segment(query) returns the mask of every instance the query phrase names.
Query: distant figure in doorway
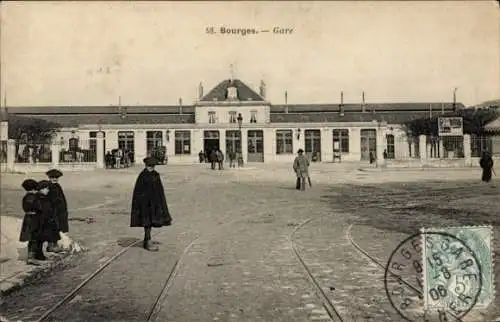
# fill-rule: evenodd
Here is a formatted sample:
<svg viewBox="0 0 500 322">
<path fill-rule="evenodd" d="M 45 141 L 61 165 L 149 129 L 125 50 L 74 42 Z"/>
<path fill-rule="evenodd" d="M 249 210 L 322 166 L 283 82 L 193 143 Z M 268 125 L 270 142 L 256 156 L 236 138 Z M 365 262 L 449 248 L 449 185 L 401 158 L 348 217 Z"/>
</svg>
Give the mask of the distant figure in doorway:
<svg viewBox="0 0 500 322">
<path fill-rule="evenodd" d="M 139 175 L 134 186 L 131 211 L 131 227 L 144 227 L 144 235 L 143 248 L 149 251 L 158 251 L 158 247 L 152 244 L 151 239 L 151 231 L 153 227 L 157 228 L 165 226 L 169 226 L 173 223 L 169 212 L 164 190 L 160 175 L 154 168 L 157 164 L 157 159 L 150 157 L 144 159 L 145 169 Z"/>
<path fill-rule="evenodd" d="M 105 164 L 107 169 L 110 168 L 112 168 L 113 164 L 113 156 L 110 151 L 107 151 L 105 155 Z"/>
<path fill-rule="evenodd" d="M 217 152 L 217 158 L 218 168 L 219 170 L 223 170 L 224 155 L 220 149 L 218 149 Z"/>
<path fill-rule="evenodd" d="M 233 149 L 232 151 L 230 151 L 228 155 L 229 159 L 229 164 L 230 162 L 229 166 L 230 168 L 234 168 L 235 166 L 236 157 L 236 153 Z"/>
<path fill-rule="evenodd" d="M 243 167 L 244 163 L 243 156 L 241 151 L 238 151 L 237 156 L 238 163 L 238 167 Z"/>
<path fill-rule="evenodd" d="M 205 158 L 205 154 L 202 149 L 201 151 L 200 149 L 199 155 L 198 153 L 199 158 L 199 162 L 202 163 L 203 163 Z"/>
<path fill-rule="evenodd" d="M 305 180 L 309 178 L 308 170 L 310 163 L 306 156 L 302 153 L 304 153 L 303 149 L 299 149 L 297 153 L 298 153 L 298 156 L 294 159 L 293 169 L 296 174 L 297 178 L 296 185 L 296 189 L 299 190 L 304 191 L 305 189 Z"/>
<path fill-rule="evenodd" d="M 375 156 L 373 152 L 370 152 L 369 157 L 370 164 L 373 164 L 374 163 L 376 159 L 375 160 Z"/>
<path fill-rule="evenodd" d="M 386 149 L 384 149 L 383 156 L 384 159 L 387 159 L 388 158 L 388 154 Z"/>
<path fill-rule="evenodd" d="M 216 149 L 212 149 L 209 157 L 211 165 L 211 169 L 214 170 L 216 169 L 217 155 L 217 151 Z"/>
<path fill-rule="evenodd" d="M 480 160 L 480 165 L 483 171 L 482 172 L 482 176 L 481 180 L 484 182 L 489 182 L 491 181 L 493 168 L 494 163 L 490 153 L 488 151 L 484 151 L 482 156 Z"/>
</svg>

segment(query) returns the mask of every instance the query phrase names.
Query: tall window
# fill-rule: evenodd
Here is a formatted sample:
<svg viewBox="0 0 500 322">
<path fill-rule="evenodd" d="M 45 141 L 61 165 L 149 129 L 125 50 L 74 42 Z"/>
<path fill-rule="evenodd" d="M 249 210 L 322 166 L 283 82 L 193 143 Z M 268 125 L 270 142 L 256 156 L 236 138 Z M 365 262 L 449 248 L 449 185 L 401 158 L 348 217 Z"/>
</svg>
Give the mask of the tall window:
<svg viewBox="0 0 500 322">
<path fill-rule="evenodd" d="M 90 132 L 89 133 L 89 150 L 93 151 L 95 153 L 97 150 L 97 131 L 92 131 Z M 103 132 L 103 135 L 104 151 L 106 151 L 106 147 L 105 132 Z"/>
<path fill-rule="evenodd" d="M 394 159 L 395 157 L 395 140 L 394 135 L 390 134 L 386 134 L 386 142 L 387 146 L 386 147 L 387 159 Z"/>
<path fill-rule="evenodd" d="M 190 131 L 175 131 L 175 155 L 180 155 L 191 154 L 191 142 Z"/>
<path fill-rule="evenodd" d="M 334 149 L 336 146 L 335 142 L 338 142 L 338 147 L 341 153 L 348 153 L 349 151 L 349 130 L 347 129 L 335 129 L 337 130 L 333 130 L 333 135 Z"/>
<path fill-rule="evenodd" d="M 216 122 L 216 115 L 215 111 L 209 111 L 208 113 L 209 123 L 211 124 L 215 124 Z"/>
<path fill-rule="evenodd" d="M 162 131 L 148 131 L 147 130 L 146 135 L 147 154 L 150 155 L 150 154 L 154 148 L 160 147 L 163 145 L 162 136 Z"/>
<path fill-rule="evenodd" d="M 123 151 L 128 150 L 132 152 L 134 151 L 134 132 L 132 131 L 119 131 L 118 134 L 118 147 Z"/>
<path fill-rule="evenodd" d="M 236 123 L 237 121 L 237 113 L 234 111 L 230 111 L 229 114 L 229 123 Z"/>
<path fill-rule="evenodd" d="M 293 152 L 293 131 L 291 130 L 277 130 L 276 135 L 276 148 L 277 146 L 276 154 L 292 154 Z"/>
<path fill-rule="evenodd" d="M 256 110 L 252 110 L 251 113 L 250 119 L 250 123 L 257 123 L 257 112 Z"/>
</svg>

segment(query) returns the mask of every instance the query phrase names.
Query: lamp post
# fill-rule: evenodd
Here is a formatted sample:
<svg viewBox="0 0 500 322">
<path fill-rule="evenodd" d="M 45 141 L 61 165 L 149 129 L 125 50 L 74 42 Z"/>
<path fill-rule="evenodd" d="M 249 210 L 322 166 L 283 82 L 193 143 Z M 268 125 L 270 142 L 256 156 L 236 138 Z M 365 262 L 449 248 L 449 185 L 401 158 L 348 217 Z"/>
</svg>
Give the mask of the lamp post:
<svg viewBox="0 0 500 322">
<path fill-rule="evenodd" d="M 240 155 L 238 157 L 238 164 L 239 166 L 243 166 L 243 162 L 242 147 L 242 140 L 243 142 L 242 135 L 242 130 L 241 130 L 243 119 L 241 113 L 238 113 L 238 115 L 237 119 L 239 131 L 240 143 L 239 153 Z"/>
</svg>

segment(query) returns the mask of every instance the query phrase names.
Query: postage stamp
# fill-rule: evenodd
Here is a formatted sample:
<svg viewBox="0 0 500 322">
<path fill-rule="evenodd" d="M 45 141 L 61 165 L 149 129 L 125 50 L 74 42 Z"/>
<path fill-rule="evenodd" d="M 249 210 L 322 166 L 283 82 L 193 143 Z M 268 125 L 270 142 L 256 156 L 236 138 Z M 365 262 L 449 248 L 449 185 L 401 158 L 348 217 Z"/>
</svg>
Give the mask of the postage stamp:
<svg viewBox="0 0 500 322">
<path fill-rule="evenodd" d="M 424 321 L 428 322 L 441 321 L 452 321 L 459 320 L 469 313 L 474 307 L 479 298 L 482 287 L 482 272 L 481 261 L 474 250 L 464 241 L 449 233 L 440 231 L 424 231 L 414 234 L 400 243 L 392 253 L 386 266 L 384 278 L 385 290 L 391 304 L 405 321 Z"/>
<path fill-rule="evenodd" d="M 423 243 L 423 263 L 424 273 L 423 277 L 424 291 L 424 304 L 426 309 L 434 310 L 455 307 L 460 310 L 469 305 L 466 301 L 472 301 L 471 294 L 476 292 L 475 288 L 480 287 L 478 296 L 475 302 L 474 308 L 485 308 L 491 303 L 495 296 L 494 273 L 492 250 L 492 227 L 486 226 L 465 226 L 463 227 L 450 227 L 438 229 L 422 229 Z M 446 292 L 453 296 L 442 298 L 439 293 L 439 286 L 442 293 Z M 469 250 L 460 247 L 458 240 L 468 246 Z M 445 233 L 454 236 L 456 240 L 445 235 L 435 233 Z"/>
</svg>

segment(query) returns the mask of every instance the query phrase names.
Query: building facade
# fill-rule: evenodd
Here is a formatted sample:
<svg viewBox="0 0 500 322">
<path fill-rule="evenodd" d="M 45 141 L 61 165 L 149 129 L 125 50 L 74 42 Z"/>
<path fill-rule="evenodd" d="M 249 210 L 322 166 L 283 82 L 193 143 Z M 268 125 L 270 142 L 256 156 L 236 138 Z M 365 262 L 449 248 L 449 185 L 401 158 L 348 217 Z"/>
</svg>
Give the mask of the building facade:
<svg viewBox="0 0 500 322">
<path fill-rule="evenodd" d="M 300 147 L 314 161 L 320 162 L 369 160 L 371 152 L 376 158 L 418 157 L 419 143 L 405 131 L 403 124 L 408 120 L 449 112 L 464 105 L 449 103 L 410 103 L 368 104 L 364 102 L 364 95 L 359 104 L 344 104 L 342 97 L 337 104 L 289 104 L 275 105 L 266 100 L 266 89 L 263 81 L 258 90 L 254 90 L 238 79 L 230 79 L 223 81 L 204 95 L 202 84 L 199 88 L 198 99 L 193 105 L 183 105 L 181 100 L 176 106 L 165 106 L 19 107 L 10 108 L 7 113 L 23 117 L 34 117 L 58 123 L 61 127 L 56 138 L 63 146 L 76 137 L 82 149 L 95 150 L 98 132 L 103 132 L 105 151 L 117 148 L 127 149 L 133 152 L 134 160 L 140 160 L 149 155 L 154 148 L 160 146 L 166 147 L 169 162 L 180 163 L 197 163 L 198 152 L 218 148 L 225 154 L 232 150 L 242 153 L 245 162 L 291 162 Z"/>
</svg>

